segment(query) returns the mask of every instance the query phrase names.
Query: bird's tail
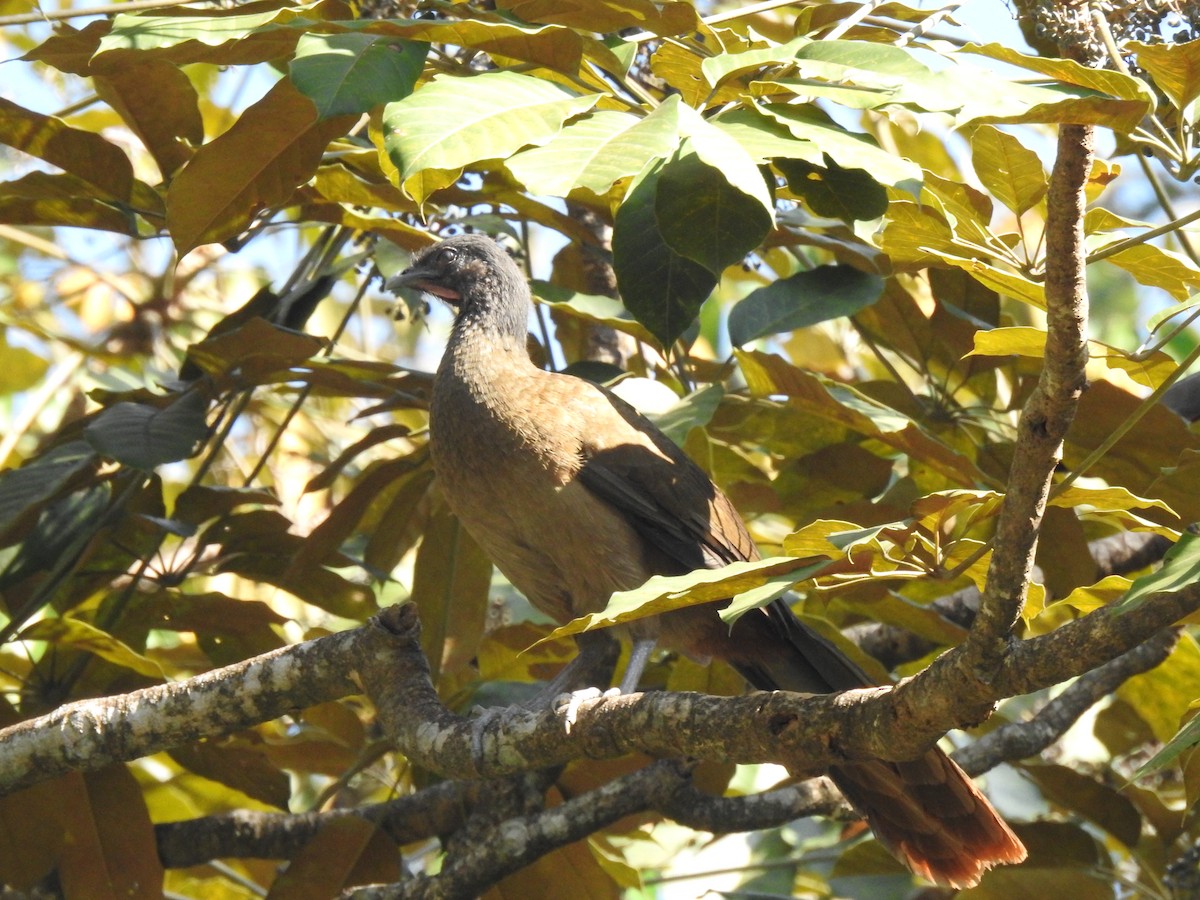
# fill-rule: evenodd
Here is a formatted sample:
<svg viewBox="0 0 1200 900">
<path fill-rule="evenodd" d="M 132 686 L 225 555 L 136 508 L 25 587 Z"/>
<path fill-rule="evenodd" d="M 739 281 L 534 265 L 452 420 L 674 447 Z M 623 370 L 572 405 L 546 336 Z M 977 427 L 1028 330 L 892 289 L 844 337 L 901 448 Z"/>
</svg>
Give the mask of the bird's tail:
<svg viewBox="0 0 1200 900">
<path fill-rule="evenodd" d="M 836 766 L 828 773 L 851 804 L 865 818 L 878 839 L 917 874 L 939 884 L 957 888 L 974 887 L 986 870 L 997 864 L 1021 862 L 1028 855 L 1023 844 L 962 769 L 936 747 L 910 763 L 872 760 Z M 761 632 L 754 636 L 759 650 L 752 659 L 731 660 L 752 685 L 760 689 L 808 692 L 842 690 L 871 685 L 870 679 L 834 645 L 795 618 L 787 606 L 779 602 L 768 608 L 765 620 L 744 616 L 738 624 Z M 767 645 L 782 640 L 790 652 L 767 652 Z"/>
<path fill-rule="evenodd" d="M 976 885 L 985 871 L 995 865 L 1022 862 L 1027 856 L 1026 848 L 961 768 L 939 749 L 933 749 L 916 761 L 897 763 L 875 760 L 835 767 L 828 774 L 853 806 L 863 815 L 877 838 L 918 875 L 936 883 L 962 889 Z"/>
</svg>

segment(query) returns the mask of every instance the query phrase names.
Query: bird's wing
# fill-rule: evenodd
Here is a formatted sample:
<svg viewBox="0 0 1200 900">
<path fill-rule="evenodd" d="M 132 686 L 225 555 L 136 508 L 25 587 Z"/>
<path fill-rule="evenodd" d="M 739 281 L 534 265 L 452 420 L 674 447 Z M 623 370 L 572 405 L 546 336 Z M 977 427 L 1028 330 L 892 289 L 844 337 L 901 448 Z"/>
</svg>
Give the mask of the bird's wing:
<svg viewBox="0 0 1200 900">
<path fill-rule="evenodd" d="M 586 421 L 592 426 L 581 442 L 582 461 L 576 477 L 588 490 L 621 512 L 644 540 L 678 565 L 679 573 L 760 558 L 759 554 L 736 509 L 710 478 L 655 426 L 625 402 L 606 391 L 598 389 L 584 396 Z"/>
<path fill-rule="evenodd" d="M 761 558 L 734 504 L 689 457 L 643 416 L 619 398 L 605 391 L 587 392 L 587 420 L 594 425 L 582 443 L 583 463 L 576 476 L 590 491 L 622 513 L 645 542 L 678 566 L 679 573 Z M 870 685 L 873 680 L 831 642 L 796 618 L 782 598 L 751 614 L 743 625 L 756 634 L 764 629 L 790 646 L 800 658 L 772 659 L 761 653 L 730 660 L 756 688 L 810 691 L 839 690 Z"/>
</svg>

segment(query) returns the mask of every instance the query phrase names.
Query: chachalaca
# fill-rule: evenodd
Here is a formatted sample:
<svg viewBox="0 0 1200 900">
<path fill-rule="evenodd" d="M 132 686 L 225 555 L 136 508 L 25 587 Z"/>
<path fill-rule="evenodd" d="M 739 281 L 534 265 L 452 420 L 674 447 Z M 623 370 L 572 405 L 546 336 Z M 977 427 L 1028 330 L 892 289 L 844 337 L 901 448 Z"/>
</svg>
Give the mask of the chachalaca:
<svg viewBox="0 0 1200 900">
<path fill-rule="evenodd" d="M 636 588 L 655 574 L 673 575 L 760 557 L 736 509 L 709 477 L 647 419 L 606 389 L 579 378 L 545 371 L 532 364 L 525 347 L 531 296 L 522 271 L 496 243 L 481 235 L 451 237 L 425 250 L 388 288 L 412 287 L 442 299 L 456 312 L 452 333 L 433 385 L 429 443 L 437 479 L 451 509 L 509 580 L 537 607 L 560 623 L 604 609 L 614 592 Z M 989 866 L 1024 860 L 1026 849 L 964 772 L 936 747 L 912 762 L 863 761 L 833 766 L 830 776 L 884 844 L 921 876 L 954 887 L 973 886 Z M 654 641 L 703 662 L 715 657 L 729 662 L 756 689 L 822 693 L 866 686 L 872 683 L 852 661 L 798 620 L 782 600 L 741 617 L 731 629 L 718 618 L 719 601 L 633 622 L 629 630 L 635 648 L 621 689 L 633 690 Z"/>
</svg>

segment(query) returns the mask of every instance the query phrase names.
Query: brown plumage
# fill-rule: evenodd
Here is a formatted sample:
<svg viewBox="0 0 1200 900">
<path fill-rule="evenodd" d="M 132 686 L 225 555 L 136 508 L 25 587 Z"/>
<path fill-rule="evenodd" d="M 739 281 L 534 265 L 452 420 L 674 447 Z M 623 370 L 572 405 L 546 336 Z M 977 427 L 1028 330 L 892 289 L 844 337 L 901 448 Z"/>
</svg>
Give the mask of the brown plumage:
<svg viewBox="0 0 1200 900">
<path fill-rule="evenodd" d="M 452 510 L 504 574 L 533 604 L 560 622 L 603 609 L 613 592 L 635 588 L 655 574 L 677 574 L 760 557 L 741 519 L 728 499 L 682 451 L 628 404 L 591 382 L 538 369 L 525 352 L 530 293 L 520 269 L 494 242 L 480 235 L 454 236 L 427 250 L 389 286 L 411 286 L 445 300 L 457 312 L 451 338 L 435 379 L 430 420 L 431 453 L 438 480 Z M 873 761 L 835 766 L 829 774 L 883 842 L 917 874 L 957 888 L 973 885 L 990 865 L 1024 860 L 1025 848 L 961 769 L 936 748 L 912 763 Z M 779 602 L 741 617 L 731 631 L 717 616 L 718 603 L 696 606 L 632 623 L 630 635 L 643 650 L 656 641 L 703 662 L 715 657 L 731 663 L 756 689 L 825 692 L 869 685 L 859 667 L 797 620 L 784 603 Z M 636 656 L 623 687 L 635 684 L 645 653 Z"/>
</svg>

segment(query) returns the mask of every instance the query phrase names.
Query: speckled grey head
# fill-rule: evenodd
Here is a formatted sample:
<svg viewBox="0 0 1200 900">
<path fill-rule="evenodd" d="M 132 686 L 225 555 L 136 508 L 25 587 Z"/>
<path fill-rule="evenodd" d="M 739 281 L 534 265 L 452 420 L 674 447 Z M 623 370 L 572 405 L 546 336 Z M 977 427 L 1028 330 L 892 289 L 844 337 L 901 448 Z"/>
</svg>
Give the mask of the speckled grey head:
<svg viewBox="0 0 1200 900">
<path fill-rule="evenodd" d="M 530 294 L 524 274 L 510 256 L 491 239 L 481 235 L 469 234 L 449 238 L 423 251 L 404 272 L 388 281 L 387 289 L 413 288 L 437 297 L 456 312 L 455 328 L 476 327 L 524 340 L 527 328 Z"/>
</svg>

